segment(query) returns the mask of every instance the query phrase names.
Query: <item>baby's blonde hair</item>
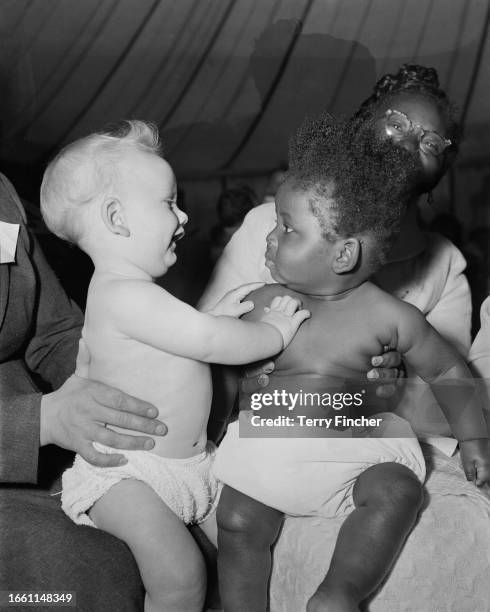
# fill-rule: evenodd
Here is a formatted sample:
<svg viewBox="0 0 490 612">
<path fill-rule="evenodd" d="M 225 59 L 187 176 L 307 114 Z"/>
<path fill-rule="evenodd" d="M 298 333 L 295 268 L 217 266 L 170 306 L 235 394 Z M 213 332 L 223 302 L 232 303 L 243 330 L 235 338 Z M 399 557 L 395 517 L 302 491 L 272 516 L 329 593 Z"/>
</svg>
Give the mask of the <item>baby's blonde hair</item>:
<svg viewBox="0 0 490 612">
<path fill-rule="evenodd" d="M 118 164 L 128 151 L 139 151 L 160 155 L 161 148 L 157 126 L 140 120 L 125 120 L 103 132 L 94 133 L 73 142 L 62 149 L 48 165 L 44 174 L 40 193 L 41 211 L 46 224 L 51 231 L 59 237 L 77 244 L 87 228 L 84 219 L 88 206 L 108 194 L 111 189 L 117 189 L 118 176 Z"/>
</svg>

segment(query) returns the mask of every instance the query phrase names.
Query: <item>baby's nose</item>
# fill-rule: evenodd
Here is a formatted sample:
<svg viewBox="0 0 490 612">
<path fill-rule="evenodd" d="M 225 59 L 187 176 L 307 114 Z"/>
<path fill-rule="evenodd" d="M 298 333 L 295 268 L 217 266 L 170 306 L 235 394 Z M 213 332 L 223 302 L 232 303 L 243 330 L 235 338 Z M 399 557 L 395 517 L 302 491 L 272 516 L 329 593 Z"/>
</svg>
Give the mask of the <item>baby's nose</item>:
<svg viewBox="0 0 490 612">
<path fill-rule="evenodd" d="M 276 232 L 277 226 L 267 235 L 266 239 L 267 247 L 272 246 L 277 243 Z"/>
<path fill-rule="evenodd" d="M 177 214 L 178 220 L 181 226 L 184 226 L 188 221 L 188 215 L 184 212 L 182 210 L 178 209 Z"/>
<path fill-rule="evenodd" d="M 276 248 L 277 248 L 277 241 L 269 238 L 270 237 L 267 237 L 266 244 L 266 248 L 268 252 L 275 252 Z"/>
</svg>

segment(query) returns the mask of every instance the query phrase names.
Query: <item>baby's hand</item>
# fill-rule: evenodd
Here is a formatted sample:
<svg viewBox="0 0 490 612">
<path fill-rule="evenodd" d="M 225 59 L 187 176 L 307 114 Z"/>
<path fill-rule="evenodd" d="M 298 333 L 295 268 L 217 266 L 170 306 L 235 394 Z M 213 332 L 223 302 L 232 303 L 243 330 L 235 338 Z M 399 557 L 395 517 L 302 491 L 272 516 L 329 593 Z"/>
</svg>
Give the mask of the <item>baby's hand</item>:
<svg viewBox="0 0 490 612">
<path fill-rule="evenodd" d="M 253 283 L 248 283 L 226 293 L 220 301 L 211 309 L 206 312 L 214 316 L 228 316 L 238 318 L 254 309 L 254 305 L 253 301 L 242 302 L 241 300 L 245 298 L 251 292 L 265 285 L 265 282 L 257 282 Z"/>
<path fill-rule="evenodd" d="M 298 310 L 301 304 L 298 299 L 287 296 L 275 296 L 269 307 L 264 307 L 264 313 L 259 320 L 275 327 L 281 334 L 283 338 L 283 349 L 290 343 L 302 322 L 310 317 L 310 312 L 304 309 Z"/>
<path fill-rule="evenodd" d="M 475 484 L 480 487 L 486 484 L 488 489 L 490 482 L 490 438 L 479 438 L 460 442 L 461 459 L 466 478 L 471 481 L 475 481 Z"/>
</svg>

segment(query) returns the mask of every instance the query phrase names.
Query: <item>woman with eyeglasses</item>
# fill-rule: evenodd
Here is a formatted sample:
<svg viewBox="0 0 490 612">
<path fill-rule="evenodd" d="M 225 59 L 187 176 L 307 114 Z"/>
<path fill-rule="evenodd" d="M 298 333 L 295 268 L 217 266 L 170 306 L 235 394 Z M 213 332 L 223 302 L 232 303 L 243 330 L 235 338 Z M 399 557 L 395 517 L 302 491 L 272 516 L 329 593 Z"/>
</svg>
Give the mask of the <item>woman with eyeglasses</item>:
<svg viewBox="0 0 490 612">
<path fill-rule="evenodd" d="M 422 66 L 404 64 L 395 75 L 386 74 L 376 83 L 372 95 L 362 104 L 351 120 L 359 123 L 374 122 L 381 139 L 388 139 L 412 152 L 421 164 L 415 187 L 415 196 L 405 215 L 399 237 L 391 253 L 389 263 L 376 275 L 375 280 L 381 288 L 419 308 L 431 324 L 466 357 L 470 348 L 471 298 L 468 283 L 463 273 L 466 263 L 461 253 L 449 240 L 438 234 L 429 234 L 422 229 L 418 220 L 418 200 L 429 195 L 447 171 L 458 150 L 459 129 L 452 104 L 447 95 L 440 87 L 436 70 Z M 201 300 L 202 307 L 211 306 L 229 290 L 241 284 L 258 280 L 273 282 L 265 263 L 266 236 L 275 226 L 275 207 L 271 201 L 252 210 L 227 246 L 216 267 L 212 279 Z M 451 435 L 447 422 L 430 393 L 424 393 L 424 401 L 411 402 L 405 393 L 396 411 L 409 420 L 416 431 L 426 435 Z M 368 378 L 387 383 L 380 388 L 381 394 L 389 395 L 396 380 L 401 360 L 399 354 L 389 350 L 382 355 L 372 357 L 373 370 L 367 373 Z M 269 362 L 242 383 L 242 390 L 249 393 L 268 385 L 268 375 L 275 365 Z"/>
<path fill-rule="evenodd" d="M 469 287 L 463 272 L 466 262 L 458 249 L 448 240 L 440 235 L 424 232 L 419 223 L 419 200 L 424 197 L 431 198 L 431 193 L 448 170 L 457 153 L 460 136 L 460 129 L 455 116 L 454 108 L 446 93 L 440 87 L 436 69 L 404 64 L 395 75 L 387 74 L 378 81 L 371 96 L 363 103 L 352 119 L 361 122 L 374 122 L 380 138 L 388 139 L 414 153 L 421 163 L 414 198 L 405 215 L 399 237 L 391 253 L 389 262 L 376 276 L 376 281 L 383 289 L 416 306 L 425 314 L 428 321 L 467 358 L 471 342 L 471 297 Z M 424 401 L 409 401 L 406 394 L 397 409 L 412 425 L 419 434 L 450 435 L 445 419 L 430 393 L 424 393 Z"/>
</svg>

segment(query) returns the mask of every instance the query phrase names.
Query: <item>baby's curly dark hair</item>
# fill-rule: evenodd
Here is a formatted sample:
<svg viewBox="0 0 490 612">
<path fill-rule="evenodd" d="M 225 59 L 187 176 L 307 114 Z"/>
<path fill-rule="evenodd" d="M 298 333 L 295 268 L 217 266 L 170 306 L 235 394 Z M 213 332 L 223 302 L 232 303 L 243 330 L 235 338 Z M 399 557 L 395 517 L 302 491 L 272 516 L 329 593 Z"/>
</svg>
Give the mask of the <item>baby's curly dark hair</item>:
<svg viewBox="0 0 490 612">
<path fill-rule="evenodd" d="M 443 116 L 448 130 L 446 135 L 452 143 L 448 150 L 456 154 L 461 137 L 461 129 L 457 117 L 456 109 L 445 92 L 440 86 L 438 74 L 434 68 L 415 64 L 403 64 L 396 74 L 385 74 L 379 79 L 374 88 L 372 95 L 363 102 L 355 114 L 354 119 L 364 120 L 373 118 L 378 108 L 386 103 L 390 98 L 403 93 L 412 93 L 421 95 L 427 99 L 433 101 Z"/>
<path fill-rule="evenodd" d="M 288 180 L 293 189 L 311 192 L 310 209 L 318 220 L 324 236 L 328 240 L 339 237 L 348 237 L 369 234 L 375 238 L 376 247 L 369 255 L 368 263 L 373 272 L 385 263 L 393 242 L 399 231 L 400 221 L 413 194 L 413 178 L 419 169 L 418 159 L 403 148 L 395 146 L 388 140 L 379 140 L 371 124 L 367 122 L 361 127 L 345 120 L 338 120 L 327 114 L 323 114 L 317 118 L 307 118 L 290 140 Z"/>
</svg>

